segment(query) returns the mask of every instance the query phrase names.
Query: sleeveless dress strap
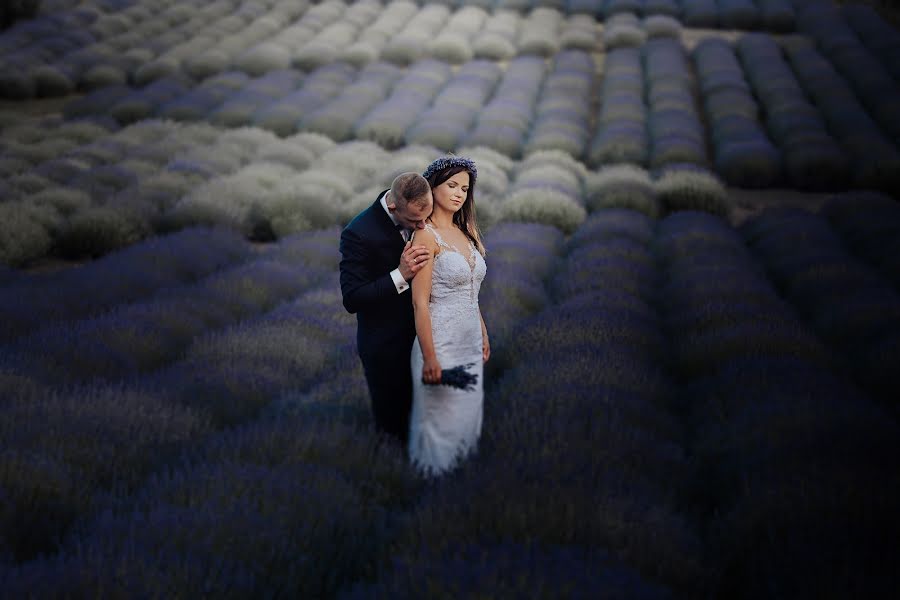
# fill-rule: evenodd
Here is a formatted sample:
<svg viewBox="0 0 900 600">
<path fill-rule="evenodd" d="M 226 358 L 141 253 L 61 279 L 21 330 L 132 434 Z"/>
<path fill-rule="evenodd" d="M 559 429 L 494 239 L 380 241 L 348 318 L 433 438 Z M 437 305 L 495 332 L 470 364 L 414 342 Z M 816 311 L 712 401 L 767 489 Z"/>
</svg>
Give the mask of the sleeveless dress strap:
<svg viewBox="0 0 900 600">
<path fill-rule="evenodd" d="M 438 245 L 445 248 L 452 249 L 450 245 L 446 243 L 440 235 L 434 228 L 430 223 L 426 223 L 425 226 L 434 235 Z"/>
</svg>

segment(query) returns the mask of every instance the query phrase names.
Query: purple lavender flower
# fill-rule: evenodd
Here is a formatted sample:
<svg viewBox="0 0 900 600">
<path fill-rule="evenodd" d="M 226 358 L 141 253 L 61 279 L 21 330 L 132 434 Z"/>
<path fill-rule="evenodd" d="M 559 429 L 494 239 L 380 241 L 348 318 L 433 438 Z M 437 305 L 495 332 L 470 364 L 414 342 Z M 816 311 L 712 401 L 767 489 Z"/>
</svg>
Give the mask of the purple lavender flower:
<svg viewBox="0 0 900 600">
<path fill-rule="evenodd" d="M 426 385 L 446 385 L 458 389 L 466 391 L 470 391 L 474 390 L 478 380 L 478 376 L 468 371 L 468 368 L 474 366 L 475 363 L 470 363 L 442 370 L 440 383 L 436 384 L 430 384 L 426 383 Z"/>
<path fill-rule="evenodd" d="M 423 177 L 427 178 L 438 172 L 451 167 L 464 167 L 471 174 L 473 178 L 477 177 L 477 170 L 475 164 L 471 159 L 464 157 L 451 155 L 442 157 L 432 162 L 423 173 Z"/>
</svg>

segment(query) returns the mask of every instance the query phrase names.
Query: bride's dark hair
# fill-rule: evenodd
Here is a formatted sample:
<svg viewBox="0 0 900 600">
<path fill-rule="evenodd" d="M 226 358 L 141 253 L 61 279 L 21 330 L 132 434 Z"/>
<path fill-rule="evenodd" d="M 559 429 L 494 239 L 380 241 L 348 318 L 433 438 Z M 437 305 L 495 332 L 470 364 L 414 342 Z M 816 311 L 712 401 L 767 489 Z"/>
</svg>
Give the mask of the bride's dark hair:
<svg viewBox="0 0 900 600">
<path fill-rule="evenodd" d="M 466 198 L 461 208 L 453 215 L 453 221 L 475 245 L 477 250 L 484 256 L 486 252 L 477 223 L 474 196 L 477 172 L 474 162 L 465 157 L 448 156 L 436 160 L 424 171 L 423 175 L 433 190 L 455 175 L 461 172 L 467 172 L 470 177 Z"/>
</svg>

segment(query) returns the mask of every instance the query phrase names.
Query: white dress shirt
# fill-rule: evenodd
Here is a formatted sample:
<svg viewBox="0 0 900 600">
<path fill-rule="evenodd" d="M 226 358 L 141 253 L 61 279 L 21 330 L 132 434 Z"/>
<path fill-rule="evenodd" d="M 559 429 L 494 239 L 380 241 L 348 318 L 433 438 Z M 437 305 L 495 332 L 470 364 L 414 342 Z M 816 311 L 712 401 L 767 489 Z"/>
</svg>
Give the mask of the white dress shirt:
<svg viewBox="0 0 900 600">
<path fill-rule="evenodd" d="M 410 289 L 410 285 L 403 277 L 400 272 L 399 268 L 393 270 L 390 274 L 399 295 L 400 294 Z M 383 208 L 395 226 L 400 224 L 398 221 L 388 208 L 386 201 L 386 196 L 388 192 L 387 192 L 381 196 L 380 201 Z M 398 234 L 406 241 L 408 241 L 410 231 L 406 229 L 399 229 Z"/>
</svg>

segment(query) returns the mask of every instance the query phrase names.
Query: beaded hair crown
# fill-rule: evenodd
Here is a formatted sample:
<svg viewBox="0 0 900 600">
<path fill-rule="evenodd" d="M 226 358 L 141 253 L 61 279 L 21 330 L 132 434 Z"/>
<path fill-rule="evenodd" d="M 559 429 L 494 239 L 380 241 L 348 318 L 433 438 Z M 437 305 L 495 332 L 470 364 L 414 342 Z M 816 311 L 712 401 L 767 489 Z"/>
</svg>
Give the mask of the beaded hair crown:
<svg viewBox="0 0 900 600">
<path fill-rule="evenodd" d="M 427 179 L 434 174 L 448 168 L 455 167 L 463 167 L 470 175 L 473 182 L 477 176 L 477 170 L 474 162 L 470 158 L 449 155 L 439 158 L 432 162 L 421 175 Z"/>
</svg>

